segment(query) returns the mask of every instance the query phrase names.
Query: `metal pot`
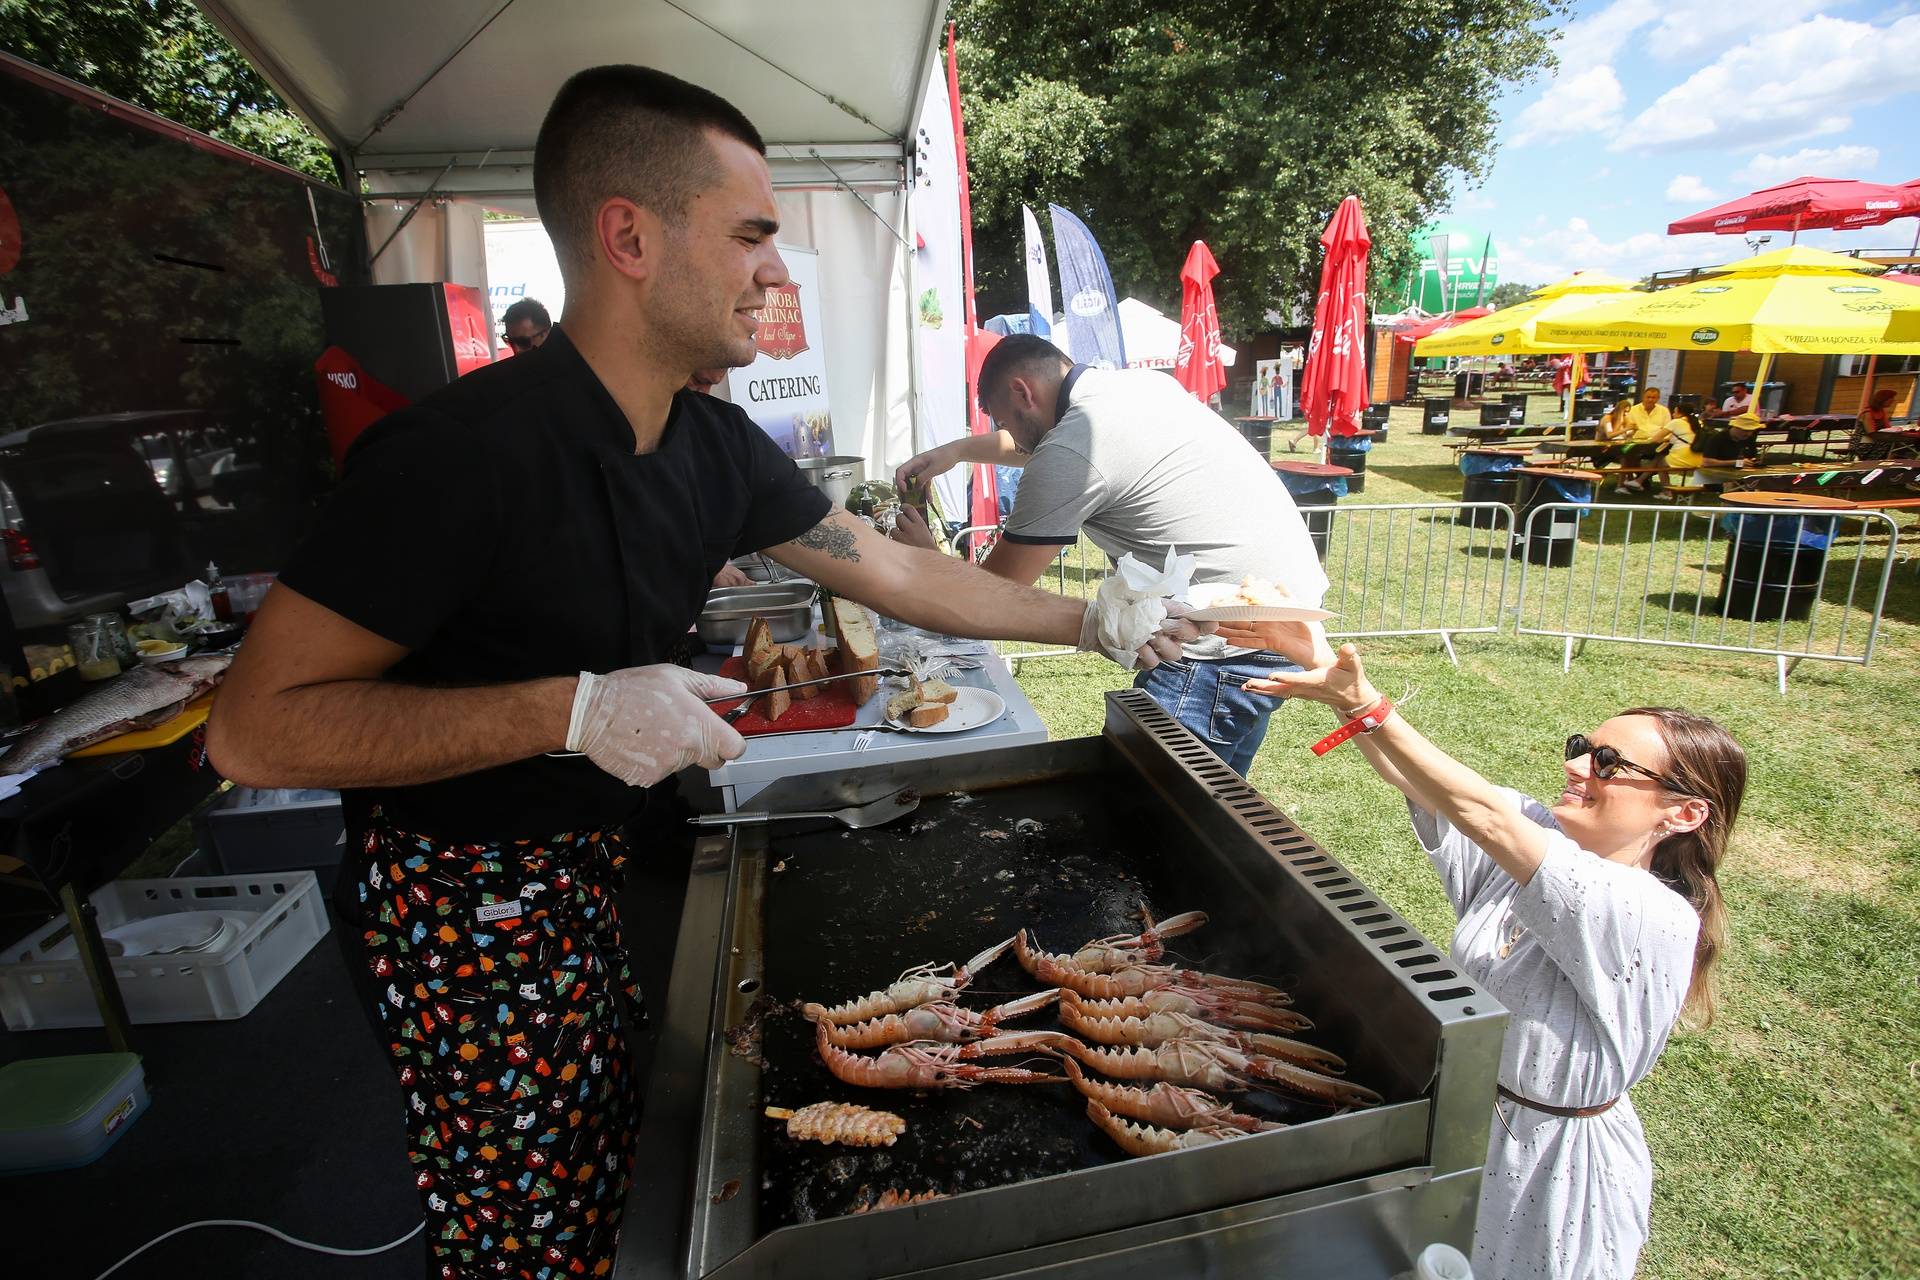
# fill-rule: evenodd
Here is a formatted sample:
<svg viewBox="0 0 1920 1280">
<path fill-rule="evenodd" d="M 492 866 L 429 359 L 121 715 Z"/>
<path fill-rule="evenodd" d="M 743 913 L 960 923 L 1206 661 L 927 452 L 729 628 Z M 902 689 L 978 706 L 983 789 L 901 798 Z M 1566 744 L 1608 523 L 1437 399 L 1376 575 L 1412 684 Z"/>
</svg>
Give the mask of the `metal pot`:
<svg viewBox="0 0 1920 1280">
<path fill-rule="evenodd" d="M 856 456 L 833 456 L 833 457 L 796 459 L 795 464 L 811 484 L 825 493 L 836 508 L 844 509 L 853 489 L 864 482 L 864 459 Z"/>
</svg>

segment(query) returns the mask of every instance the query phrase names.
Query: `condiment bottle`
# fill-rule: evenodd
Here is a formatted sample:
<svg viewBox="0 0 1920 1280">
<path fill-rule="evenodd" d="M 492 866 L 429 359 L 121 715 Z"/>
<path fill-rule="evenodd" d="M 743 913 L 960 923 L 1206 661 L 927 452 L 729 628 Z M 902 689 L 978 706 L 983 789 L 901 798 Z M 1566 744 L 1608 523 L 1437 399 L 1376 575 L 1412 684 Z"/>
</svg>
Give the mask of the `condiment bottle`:
<svg viewBox="0 0 1920 1280">
<path fill-rule="evenodd" d="M 232 607 L 229 591 L 223 581 L 217 564 L 210 561 L 206 569 L 206 579 L 210 597 L 210 602 L 215 618 L 221 621 L 232 621 Z"/>
</svg>

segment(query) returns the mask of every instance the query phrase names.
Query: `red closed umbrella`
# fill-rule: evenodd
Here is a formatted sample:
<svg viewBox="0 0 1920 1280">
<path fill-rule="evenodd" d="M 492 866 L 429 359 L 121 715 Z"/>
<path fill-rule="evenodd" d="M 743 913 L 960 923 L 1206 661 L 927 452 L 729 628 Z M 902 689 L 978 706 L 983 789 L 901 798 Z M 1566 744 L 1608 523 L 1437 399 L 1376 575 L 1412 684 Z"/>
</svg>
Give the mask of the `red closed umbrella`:
<svg viewBox="0 0 1920 1280">
<path fill-rule="evenodd" d="M 1211 281 L 1220 273 L 1216 263 L 1204 241 L 1195 240 L 1181 270 L 1182 291 L 1181 336 L 1174 377 L 1204 404 L 1226 387 L 1226 377 L 1220 355 L 1221 336 Z"/>
<path fill-rule="evenodd" d="M 1920 187 L 1805 176 L 1746 195 L 1674 222 L 1667 227 L 1669 236 L 1690 233 L 1741 234 L 1751 231 L 1787 230 L 1794 233 L 1811 229 L 1850 229 L 1877 226 L 1901 217 L 1920 215 Z"/>
<path fill-rule="evenodd" d="M 1302 380 L 1301 407 L 1312 436 L 1361 434 L 1361 417 L 1369 402 L 1365 353 L 1367 269 L 1371 243 L 1358 197 L 1345 197 L 1320 238 L 1325 254 L 1313 325 Z"/>
<path fill-rule="evenodd" d="M 1397 340 L 1412 344 L 1434 334 L 1493 313 L 1494 307 L 1478 306 L 1427 318 L 1409 324 L 1394 331 Z"/>
</svg>

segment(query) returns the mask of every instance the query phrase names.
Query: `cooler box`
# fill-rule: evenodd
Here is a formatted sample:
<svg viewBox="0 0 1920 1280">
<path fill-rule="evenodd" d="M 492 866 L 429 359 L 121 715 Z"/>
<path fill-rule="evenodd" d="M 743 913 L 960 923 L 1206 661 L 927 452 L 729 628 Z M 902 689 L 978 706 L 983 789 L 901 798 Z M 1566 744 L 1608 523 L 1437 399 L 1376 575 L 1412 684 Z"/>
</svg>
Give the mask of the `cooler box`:
<svg viewBox="0 0 1920 1280">
<path fill-rule="evenodd" d="M 0 1068 L 0 1175 L 14 1175 L 76 1168 L 97 1160 L 150 1104 L 139 1057 L 132 1053 L 103 1053 L 27 1059 Z"/>
<path fill-rule="evenodd" d="M 339 792 L 330 790 L 261 790 L 237 786 L 222 794 L 195 819 L 201 830 L 200 846 L 210 852 L 218 872 L 229 876 L 304 869 L 329 872 L 340 864 L 344 849 L 344 823 Z"/>
</svg>

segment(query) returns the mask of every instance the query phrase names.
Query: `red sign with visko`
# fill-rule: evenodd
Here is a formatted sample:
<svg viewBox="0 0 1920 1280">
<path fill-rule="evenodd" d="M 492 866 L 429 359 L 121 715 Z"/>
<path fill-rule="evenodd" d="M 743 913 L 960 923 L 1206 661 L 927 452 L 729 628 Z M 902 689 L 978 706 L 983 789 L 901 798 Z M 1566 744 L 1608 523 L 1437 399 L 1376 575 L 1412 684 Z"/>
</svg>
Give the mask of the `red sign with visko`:
<svg viewBox="0 0 1920 1280">
<path fill-rule="evenodd" d="M 759 326 L 756 332 L 756 346 L 761 353 L 772 359 L 789 359 L 807 350 L 808 346 L 797 284 L 791 283 L 768 291 L 765 304 L 759 313 Z"/>
<path fill-rule="evenodd" d="M 492 325 L 491 312 L 487 297 L 479 288 L 448 283 L 442 286 L 446 296 L 449 330 L 457 377 L 487 366 L 493 361 L 493 351 L 489 337 Z"/>
</svg>

